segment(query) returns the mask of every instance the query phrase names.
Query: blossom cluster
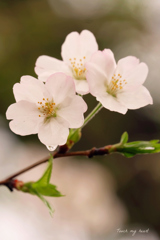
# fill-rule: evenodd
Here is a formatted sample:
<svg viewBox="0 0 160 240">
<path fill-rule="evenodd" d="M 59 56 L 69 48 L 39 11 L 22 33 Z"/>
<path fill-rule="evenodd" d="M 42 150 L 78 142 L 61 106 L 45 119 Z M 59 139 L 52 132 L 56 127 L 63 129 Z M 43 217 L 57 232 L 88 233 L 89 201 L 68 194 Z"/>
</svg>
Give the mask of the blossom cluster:
<svg viewBox="0 0 160 240">
<path fill-rule="evenodd" d="M 104 108 L 124 114 L 130 109 L 137 109 L 152 103 L 152 98 L 149 92 L 143 85 L 146 79 L 148 72 L 148 68 L 146 64 L 141 62 L 135 56 L 129 56 L 121 59 L 116 63 L 113 53 L 110 49 L 98 50 L 98 45 L 94 36 L 89 30 L 83 30 L 80 34 L 76 32 L 68 34 L 62 46 L 61 51 L 62 60 L 47 56 L 41 56 L 37 59 L 35 69 L 38 79 L 30 76 L 23 76 L 20 82 L 14 85 L 13 90 L 16 102 L 9 107 L 6 113 L 7 119 L 11 120 L 10 125 L 11 130 L 17 134 L 21 135 L 38 134 L 39 140 L 50 149 L 54 150 L 58 145 L 62 145 L 66 143 L 69 133 L 69 129 L 81 128 L 84 122 L 84 113 L 87 109 L 87 105 L 81 96 L 90 93 L 101 103 Z"/>
</svg>

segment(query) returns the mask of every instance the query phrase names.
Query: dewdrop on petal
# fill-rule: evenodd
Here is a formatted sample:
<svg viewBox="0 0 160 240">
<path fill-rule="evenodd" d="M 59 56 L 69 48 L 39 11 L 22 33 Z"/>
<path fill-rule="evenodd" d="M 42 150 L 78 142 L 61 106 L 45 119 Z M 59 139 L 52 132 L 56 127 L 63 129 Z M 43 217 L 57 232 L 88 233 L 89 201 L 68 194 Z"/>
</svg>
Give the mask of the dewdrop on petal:
<svg viewBox="0 0 160 240">
<path fill-rule="evenodd" d="M 54 151 L 55 150 L 57 146 L 46 146 L 49 151 Z"/>
</svg>

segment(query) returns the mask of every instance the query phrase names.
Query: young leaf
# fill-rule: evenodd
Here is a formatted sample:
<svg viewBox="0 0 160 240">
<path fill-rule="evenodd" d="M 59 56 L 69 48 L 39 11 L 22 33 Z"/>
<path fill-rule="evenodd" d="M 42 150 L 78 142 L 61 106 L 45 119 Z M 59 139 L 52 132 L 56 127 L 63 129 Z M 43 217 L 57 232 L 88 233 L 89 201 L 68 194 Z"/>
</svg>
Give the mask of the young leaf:
<svg viewBox="0 0 160 240">
<path fill-rule="evenodd" d="M 50 215 L 53 216 L 54 211 L 51 206 L 49 202 L 37 191 L 34 189 L 32 189 L 34 195 L 35 195 L 40 198 L 47 207 L 48 207 Z"/>
<path fill-rule="evenodd" d="M 39 193 L 45 196 L 59 197 L 63 196 L 56 188 L 56 186 L 51 184 L 47 184 L 43 185 L 39 184 L 37 182 L 32 184 L 32 188 L 38 192 Z"/>
<path fill-rule="evenodd" d="M 43 196 L 43 195 L 46 196 L 59 197 L 64 196 L 57 190 L 55 185 L 49 183 L 51 177 L 52 167 L 52 163 L 53 157 L 51 156 L 49 160 L 47 168 L 41 178 L 36 182 L 29 182 L 21 184 L 19 186 L 17 189 L 23 192 L 25 192 L 38 196 L 45 204 L 49 209 L 50 211 L 51 216 L 53 212 L 53 211 L 49 203 Z"/>
<path fill-rule="evenodd" d="M 121 137 L 120 142 L 122 145 L 126 143 L 127 143 L 128 139 L 128 133 L 126 132 L 124 132 Z"/>
<path fill-rule="evenodd" d="M 138 141 L 126 143 L 122 145 L 114 145 L 112 146 L 116 146 L 115 151 L 121 153 L 127 157 L 131 157 L 137 154 L 141 154 L 154 153 L 160 152 L 160 144 L 158 140 L 152 140 L 150 141 Z"/>
<path fill-rule="evenodd" d="M 50 154 L 50 159 L 48 161 L 48 166 L 46 170 L 42 176 L 36 183 L 41 184 L 48 184 L 50 180 L 52 171 L 52 167 L 53 163 L 52 164 L 53 160 L 53 156 L 51 155 Z"/>
</svg>

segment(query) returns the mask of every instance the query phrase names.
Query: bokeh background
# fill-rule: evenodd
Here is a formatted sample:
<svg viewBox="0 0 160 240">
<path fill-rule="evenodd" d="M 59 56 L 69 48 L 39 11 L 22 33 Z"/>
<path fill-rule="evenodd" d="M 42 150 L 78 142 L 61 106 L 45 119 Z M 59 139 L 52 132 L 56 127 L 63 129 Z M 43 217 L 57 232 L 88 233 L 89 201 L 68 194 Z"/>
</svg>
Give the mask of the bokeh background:
<svg viewBox="0 0 160 240">
<path fill-rule="evenodd" d="M 48 155 L 48 151 L 38 140 L 36 135 L 23 137 L 17 136 L 10 131 L 5 116 L 6 109 L 14 100 L 12 89 L 14 83 L 19 82 L 21 75 L 31 75 L 36 77 L 34 71 L 34 65 L 37 57 L 44 54 L 61 59 L 61 46 L 67 34 L 73 31 L 81 32 L 84 28 L 90 30 L 96 37 L 100 49 L 109 48 L 114 52 L 116 60 L 132 54 L 149 65 L 149 74 L 145 86 L 150 90 L 155 105 L 132 111 L 128 111 L 126 116 L 103 109 L 83 130 L 83 136 L 80 142 L 74 146 L 74 150 L 88 149 L 94 146 L 98 147 L 118 142 L 122 133 L 126 130 L 129 134 L 130 141 L 160 139 L 160 4 L 159 0 L 64 0 L 0 0 L 0 179 L 4 178 L 18 170 Z M 54 217 L 50 217 L 47 209 L 40 200 L 33 196 L 17 192 L 10 193 L 5 187 L 0 187 L 0 240 L 28 240 L 32 239 L 37 240 L 76 240 L 137 239 L 158 240 L 160 232 L 160 154 L 133 157 L 129 159 L 117 154 L 103 157 L 97 157 L 90 160 L 81 157 L 73 159 L 69 158 L 55 160 L 52 179 L 53 183 L 58 185 L 58 189 L 67 196 L 61 198 L 49 199 L 55 210 Z M 23 175 L 18 178 L 25 181 L 37 180 L 46 166 L 45 164 Z M 88 94 L 85 98 L 88 105 L 89 111 L 96 105 L 95 99 Z M 129 233 L 118 233 L 117 229 L 125 230 Z M 130 229 L 138 231 L 134 236 L 130 233 Z M 140 230 L 147 231 L 142 233 Z"/>
</svg>

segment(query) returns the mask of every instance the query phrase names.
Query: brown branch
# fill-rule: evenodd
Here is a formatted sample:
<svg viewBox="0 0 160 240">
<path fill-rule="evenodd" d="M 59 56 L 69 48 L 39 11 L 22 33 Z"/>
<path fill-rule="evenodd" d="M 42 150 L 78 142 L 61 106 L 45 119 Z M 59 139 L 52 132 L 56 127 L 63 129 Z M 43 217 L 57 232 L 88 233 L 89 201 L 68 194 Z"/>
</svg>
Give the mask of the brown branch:
<svg viewBox="0 0 160 240">
<path fill-rule="evenodd" d="M 72 156 L 85 156 L 89 158 L 93 158 L 91 157 L 98 155 L 102 155 L 109 154 L 109 150 L 112 146 L 113 145 L 108 145 L 108 146 L 100 148 L 93 148 L 89 150 L 83 151 L 71 152 L 61 153 L 57 152 L 53 153 L 53 157 L 54 159 L 57 158 Z M 41 160 L 23 169 L 12 175 L 6 179 L 2 181 L 0 181 L 0 185 L 4 185 L 6 186 L 12 191 L 14 187 L 14 183 L 13 178 L 14 178 L 42 164 L 48 161 L 49 157 L 46 158 Z"/>
</svg>

